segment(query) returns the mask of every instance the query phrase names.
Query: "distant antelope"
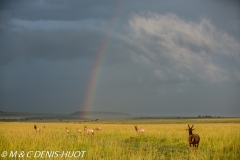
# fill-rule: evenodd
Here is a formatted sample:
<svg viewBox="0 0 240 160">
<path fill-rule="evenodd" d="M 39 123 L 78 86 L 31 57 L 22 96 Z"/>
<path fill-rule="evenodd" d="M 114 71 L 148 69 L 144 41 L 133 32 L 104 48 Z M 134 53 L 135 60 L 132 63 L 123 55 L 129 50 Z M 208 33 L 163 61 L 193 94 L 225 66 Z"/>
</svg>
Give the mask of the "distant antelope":
<svg viewBox="0 0 240 160">
<path fill-rule="evenodd" d="M 65 130 L 67 134 L 69 134 L 69 130 L 66 126 Z"/>
<path fill-rule="evenodd" d="M 135 129 L 138 134 L 144 134 L 145 130 L 143 129 L 138 129 L 137 125 L 136 127 L 135 125 Z"/>
<path fill-rule="evenodd" d="M 193 145 L 193 147 L 197 147 L 198 148 L 200 140 L 200 136 L 197 134 L 193 134 L 192 131 L 194 130 L 193 127 L 194 126 L 193 124 L 191 128 L 188 123 L 188 129 L 185 129 L 189 131 L 189 135 L 188 139 L 190 147 L 191 147 L 192 143 Z"/>
<path fill-rule="evenodd" d="M 95 130 L 97 130 L 101 131 L 103 129 L 100 127 L 96 127 Z"/>
<path fill-rule="evenodd" d="M 45 128 L 45 125 L 43 125 L 43 128 Z"/>
<path fill-rule="evenodd" d="M 84 131 L 86 131 L 89 136 L 91 134 L 94 135 L 94 130 L 88 129 L 87 126 L 84 126 Z"/>
<path fill-rule="evenodd" d="M 35 124 L 34 126 L 34 130 L 35 128 L 36 132 L 40 132 L 40 128 L 38 128 Z"/>
<path fill-rule="evenodd" d="M 81 133 L 81 130 L 76 128 L 77 133 Z"/>
</svg>

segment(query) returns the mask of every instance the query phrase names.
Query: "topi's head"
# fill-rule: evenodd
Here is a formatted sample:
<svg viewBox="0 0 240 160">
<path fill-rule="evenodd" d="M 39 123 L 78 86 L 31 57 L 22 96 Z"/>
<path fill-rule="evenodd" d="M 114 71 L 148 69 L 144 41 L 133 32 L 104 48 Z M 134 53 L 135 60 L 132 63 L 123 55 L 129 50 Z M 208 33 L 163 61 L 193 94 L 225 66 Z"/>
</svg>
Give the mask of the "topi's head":
<svg viewBox="0 0 240 160">
<path fill-rule="evenodd" d="M 190 127 L 189 123 L 188 125 L 188 129 L 185 129 L 189 131 L 189 134 L 192 134 L 193 129 L 194 131 L 193 126 L 195 125 L 193 125 Z"/>
</svg>

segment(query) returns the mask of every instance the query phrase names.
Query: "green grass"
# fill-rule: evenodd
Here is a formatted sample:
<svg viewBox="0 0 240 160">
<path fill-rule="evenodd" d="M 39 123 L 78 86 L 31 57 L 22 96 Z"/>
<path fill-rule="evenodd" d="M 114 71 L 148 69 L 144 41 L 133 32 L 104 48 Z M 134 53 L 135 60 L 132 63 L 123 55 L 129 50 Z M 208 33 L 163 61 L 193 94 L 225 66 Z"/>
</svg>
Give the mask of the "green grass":
<svg viewBox="0 0 240 160">
<path fill-rule="evenodd" d="M 24 153 L 40 151 L 57 151 L 61 152 L 72 151 L 86 151 L 86 152 L 83 158 L 66 158 L 68 157 L 62 158 L 58 157 L 54 159 L 94 159 L 114 160 L 116 159 L 129 160 L 134 160 L 143 159 L 147 160 L 172 159 L 180 160 L 193 159 L 207 159 L 227 159 L 234 160 L 240 159 L 240 119 L 219 119 L 213 120 L 199 119 L 195 120 L 186 119 L 182 120 L 139 120 L 117 121 L 90 122 L 78 123 L 35 123 L 13 123 L 9 122 L 0 123 L 0 155 L 4 150 L 8 152 L 15 151 L 24 151 Z M 194 133 L 198 133 L 201 138 L 200 144 L 198 150 L 190 150 L 188 142 L 188 133 L 185 129 L 187 128 L 187 123 L 194 123 Z M 102 131 L 95 131 L 94 136 L 90 136 L 83 132 L 83 126 L 86 125 L 90 128 L 94 128 L 97 126 L 102 126 Z M 137 135 L 134 129 L 135 124 L 145 129 L 145 135 Z M 41 132 L 37 134 L 33 128 L 34 124 L 41 128 Z M 0 159 L 35 159 L 26 157 L 22 158 L 4 158 L 0 156 Z M 70 128 L 70 133 L 68 136 L 65 131 L 65 127 Z M 82 134 L 77 134 L 76 127 L 82 130 Z M 44 158 L 34 158 L 37 159 L 53 159 L 54 158 Z M 46 128 L 41 127 L 45 125 Z"/>
</svg>

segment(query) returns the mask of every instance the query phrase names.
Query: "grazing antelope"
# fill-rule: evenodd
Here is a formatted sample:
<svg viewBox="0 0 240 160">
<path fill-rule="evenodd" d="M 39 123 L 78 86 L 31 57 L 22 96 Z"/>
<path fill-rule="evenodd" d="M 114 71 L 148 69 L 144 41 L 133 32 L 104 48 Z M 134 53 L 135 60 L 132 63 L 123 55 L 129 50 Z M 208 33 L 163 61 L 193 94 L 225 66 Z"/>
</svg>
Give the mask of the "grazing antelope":
<svg viewBox="0 0 240 160">
<path fill-rule="evenodd" d="M 81 130 L 77 128 L 76 129 L 77 133 L 81 133 Z"/>
<path fill-rule="evenodd" d="M 103 129 L 100 127 L 96 127 L 95 130 L 101 131 Z"/>
<path fill-rule="evenodd" d="M 66 126 L 65 130 L 67 134 L 69 134 L 69 130 Z"/>
<path fill-rule="evenodd" d="M 185 129 L 189 131 L 189 135 L 188 139 L 190 147 L 191 147 L 192 144 L 194 146 L 192 147 L 197 147 L 198 148 L 200 140 L 200 136 L 197 134 L 193 134 L 192 131 L 194 130 L 193 127 L 194 126 L 193 124 L 191 128 L 188 124 L 188 129 Z"/>
<path fill-rule="evenodd" d="M 144 134 L 145 130 L 143 129 L 138 129 L 137 125 L 136 127 L 135 125 L 135 129 L 138 134 Z"/>
<path fill-rule="evenodd" d="M 87 126 L 84 126 L 84 131 L 86 131 L 89 136 L 91 134 L 94 135 L 94 130 L 88 129 Z"/>
<path fill-rule="evenodd" d="M 40 132 L 40 128 L 38 128 L 35 124 L 34 126 L 34 130 L 35 128 L 36 132 Z"/>
</svg>

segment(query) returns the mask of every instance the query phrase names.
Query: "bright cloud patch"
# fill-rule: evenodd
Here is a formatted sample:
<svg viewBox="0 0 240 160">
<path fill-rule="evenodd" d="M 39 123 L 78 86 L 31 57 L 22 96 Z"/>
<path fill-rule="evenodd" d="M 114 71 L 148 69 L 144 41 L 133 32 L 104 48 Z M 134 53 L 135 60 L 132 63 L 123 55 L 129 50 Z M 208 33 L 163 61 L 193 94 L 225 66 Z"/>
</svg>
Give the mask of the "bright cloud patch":
<svg viewBox="0 0 240 160">
<path fill-rule="evenodd" d="M 229 36 L 225 33 L 218 30 L 212 25 L 210 20 L 206 19 L 202 19 L 198 22 L 189 22 L 184 20 L 173 14 L 161 15 L 152 13 L 148 13 L 145 15 L 135 15 L 130 18 L 128 28 L 127 36 L 124 37 L 126 41 L 130 44 L 131 48 L 129 52 L 132 58 L 137 62 L 142 63 L 153 69 L 153 74 L 161 80 L 177 79 L 181 81 L 198 81 L 219 82 L 234 79 L 238 79 L 237 76 L 239 72 L 240 58 L 240 44 L 234 39 Z M 222 63 L 227 57 L 228 61 L 228 65 L 222 65 Z"/>
</svg>

